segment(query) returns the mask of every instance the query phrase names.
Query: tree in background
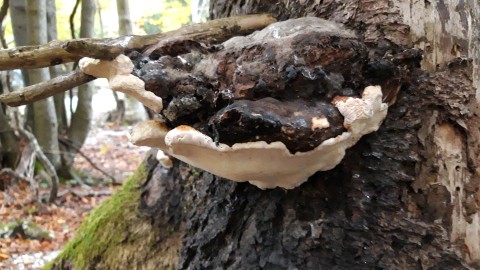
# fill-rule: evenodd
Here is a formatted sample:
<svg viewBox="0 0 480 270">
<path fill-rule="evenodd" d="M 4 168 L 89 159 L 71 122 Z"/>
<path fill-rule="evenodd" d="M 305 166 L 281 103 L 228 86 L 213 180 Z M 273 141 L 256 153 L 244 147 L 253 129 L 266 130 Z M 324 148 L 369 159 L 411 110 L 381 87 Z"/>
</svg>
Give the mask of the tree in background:
<svg viewBox="0 0 480 270">
<path fill-rule="evenodd" d="M 114 96 L 117 102 L 117 110 L 116 114 L 117 122 L 125 116 L 129 122 L 135 122 L 146 119 L 147 115 L 145 110 L 142 104 L 135 99 L 126 95 L 123 99 L 119 99 L 118 95 L 114 90 L 113 92 Z M 129 0 L 117 0 L 118 24 L 118 31 L 121 36 L 125 35 L 129 35 L 133 34 L 132 23 L 130 15 Z"/>
<path fill-rule="evenodd" d="M 81 148 L 90 130 L 92 118 L 92 106 L 93 84 L 90 83 L 79 86 L 77 94 L 78 100 L 76 109 L 72 116 L 70 126 L 62 132 L 67 136 L 63 138 L 67 141 L 65 151 L 62 162 L 62 174 L 69 177 L 72 173 L 72 167 L 77 150 Z M 94 36 L 94 32 L 96 8 L 96 4 L 95 0 L 81 0 L 81 15 L 80 38 L 89 38 Z"/>
<path fill-rule="evenodd" d="M 61 163 L 58 136 L 58 125 L 53 98 L 47 98 L 47 99 L 33 103 L 33 131 L 40 145 L 53 165 L 58 169 Z M 46 0 L 27 0 L 26 8 L 28 25 L 27 28 L 29 45 L 45 44 L 48 40 L 47 33 L 47 9 Z M 28 73 L 29 83 L 34 84 L 45 81 L 50 79 L 49 68 L 31 69 Z"/>
<path fill-rule="evenodd" d="M 72 110 L 72 94 L 68 97 L 63 93 L 57 95 L 50 99 L 31 105 L 27 105 L 26 111 L 25 122 L 35 133 L 39 137 L 39 141 L 57 169 L 59 174 L 65 178 L 77 177 L 75 171 L 71 169 L 77 149 L 80 149 L 88 133 L 91 117 L 92 86 L 82 86 L 76 91 L 69 92 L 77 97 L 76 110 Z M 107 9 L 110 15 L 113 6 L 109 1 L 100 0 L 92 1 L 81 1 L 82 15 L 78 17 L 66 12 L 68 8 L 73 8 L 73 2 L 67 2 L 51 0 L 47 0 L 39 2 L 35 2 L 35 6 L 30 6 L 32 17 L 34 13 L 40 15 L 27 20 L 27 10 L 26 1 L 10 1 L 10 18 L 11 26 L 7 23 L 7 40 L 12 40 L 12 32 L 16 46 L 29 45 L 27 31 L 38 36 L 37 41 L 50 41 L 70 36 L 66 22 L 72 16 L 72 26 L 80 26 L 80 37 L 92 37 L 94 32 L 98 33 L 104 32 L 108 35 L 112 35 L 111 26 L 104 26 L 110 31 L 99 31 L 94 27 L 95 17 L 95 3 L 101 3 L 103 8 Z M 162 6 L 162 18 L 165 22 L 159 21 L 153 22 L 162 26 L 162 30 L 167 30 L 184 24 L 190 21 L 190 9 L 188 1 L 163 1 Z M 38 81 L 56 77 L 65 73 L 71 66 L 67 64 L 51 67 L 49 72 L 45 69 L 23 72 L 25 85 L 31 85 Z M 18 154 L 16 148 L 13 144 L 15 137 L 12 129 L 7 129 L 1 133 L 3 162 L 14 168 Z M 132 33 L 132 25 L 129 12 L 128 1 L 118 1 L 119 27 L 118 31 L 124 34 Z M 138 107 L 139 103 L 128 98 L 127 107 Z M 42 21 L 30 28 L 27 22 L 32 22 L 37 19 Z M 73 27 L 72 35 L 77 36 L 77 28 Z M 32 10 L 37 7 L 41 8 L 41 13 Z M 33 74 L 32 81 L 29 81 L 29 73 Z M 36 31 L 46 25 L 48 30 L 43 29 Z M 3 117 L 3 122 L 8 121 L 8 117 Z M 133 103 L 138 106 L 128 106 Z M 59 5 L 60 11 L 56 10 Z M 95 32 L 90 31 L 93 27 Z"/>
<path fill-rule="evenodd" d="M 138 22 L 147 34 L 153 34 L 177 29 L 186 24 L 192 21 L 191 18 L 191 7 L 190 0 L 183 1 L 171 0 L 163 0 L 162 5 L 164 8 L 160 11 L 150 15 L 144 17 Z"/>
<path fill-rule="evenodd" d="M 92 94 L 91 85 L 81 85 L 79 89 L 76 109 L 69 122 L 67 118 L 65 106 L 65 97 L 63 93 L 27 106 L 25 124 L 32 130 L 40 145 L 50 161 L 62 176 L 69 178 L 75 175 L 71 169 L 76 154 L 83 144 L 88 134 L 90 128 L 92 111 L 91 106 Z M 11 1 L 10 14 L 15 42 L 17 46 L 44 44 L 48 41 L 57 40 L 56 15 L 55 0 L 44 0 L 40 1 Z M 80 37 L 93 37 L 96 7 L 94 0 L 83 0 L 82 9 Z M 24 72 L 25 85 L 35 84 L 63 74 L 63 70 L 59 65 L 49 68 L 34 69 Z M 7 154 L 11 152 L 12 132 L 8 125 L 1 125 L 6 129 L 0 136 L 4 150 Z M 18 158 L 7 155 L 8 167 L 15 168 Z M 6 117 L 0 117 L 1 122 L 6 124 Z"/>
</svg>

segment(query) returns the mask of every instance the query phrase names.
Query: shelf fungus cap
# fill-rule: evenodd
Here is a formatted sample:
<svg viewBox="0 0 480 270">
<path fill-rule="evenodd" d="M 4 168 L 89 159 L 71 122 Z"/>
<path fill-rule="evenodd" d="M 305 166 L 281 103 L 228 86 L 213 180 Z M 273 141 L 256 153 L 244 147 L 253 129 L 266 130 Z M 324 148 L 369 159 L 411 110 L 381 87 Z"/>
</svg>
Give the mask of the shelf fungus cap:
<svg viewBox="0 0 480 270">
<path fill-rule="evenodd" d="M 139 78 L 131 74 L 134 68 L 134 63 L 126 56 L 121 54 L 112 60 L 102 60 L 90 58 L 82 58 L 79 62 L 80 69 L 86 74 L 99 78 L 104 78 L 108 79 L 110 88 L 115 91 L 124 93 L 133 97 L 143 104 L 157 113 L 159 113 L 163 108 L 162 98 L 158 97 L 154 93 L 145 90 L 145 83 Z"/>
<path fill-rule="evenodd" d="M 138 146 L 142 146 L 157 147 L 164 151 L 168 149 L 165 144 L 165 136 L 170 130 L 167 126 L 165 122 L 161 120 L 146 120 L 141 122 L 134 126 L 130 134 L 130 141 L 134 144 Z"/>
<path fill-rule="evenodd" d="M 386 115 L 388 106 L 382 102 L 382 93 L 380 87 L 374 86 L 365 88 L 362 98 L 344 97 L 335 99 L 334 103 L 344 117 L 344 125 L 347 131 L 335 137 L 326 140 L 310 151 L 291 153 L 283 142 L 268 143 L 264 141 L 237 143 L 230 146 L 226 144 L 213 142 L 212 138 L 189 126 L 181 125 L 169 131 L 155 122 L 144 122 L 138 125 L 133 129 L 141 129 L 140 133 L 132 135 L 134 144 L 158 147 L 170 155 L 189 164 L 219 176 L 238 182 L 248 182 L 262 189 L 279 187 L 290 189 L 301 184 L 317 171 L 324 171 L 332 169 L 341 162 L 345 154 L 346 149 L 352 146 L 364 135 L 378 129 Z M 326 124 L 319 120 L 319 125 L 328 128 Z"/>
</svg>

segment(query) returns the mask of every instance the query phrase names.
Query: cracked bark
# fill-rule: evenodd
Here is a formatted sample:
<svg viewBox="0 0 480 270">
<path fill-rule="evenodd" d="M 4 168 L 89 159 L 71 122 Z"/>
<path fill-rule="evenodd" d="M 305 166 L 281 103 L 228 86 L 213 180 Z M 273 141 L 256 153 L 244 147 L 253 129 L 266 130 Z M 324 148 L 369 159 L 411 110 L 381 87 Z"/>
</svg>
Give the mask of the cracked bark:
<svg viewBox="0 0 480 270">
<path fill-rule="evenodd" d="M 153 231 L 168 227 L 183 233 L 182 244 L 178 246 L 178 261 L 170 263 L 180 269 L 474 269 L 480 262 L 479 166 L 480 146 L 479 118 L 477 104 L 479 45 L 472 41 L 479 38 L 479 9 L 477 1 L 466 1 L 454 4 L 447 0 L 436 2 L 388 1 L 359 1 L 348 3 L 336 1 L 278 1 L 275 5 L 268 1 L 230 1 L 218 0 L 211 3 L 211 18 L 258 12 L 272 12 L 280 20 L 311 15 L 343 23 L 354 29 L 367 48 L 369 62 L 393 55 L 400 59 L 404 49 L 415 47 L 425 50 L 421 67 L 415 67 L 414 60 L 408 74 L 391 77 L 395 73 L 377 74 L 380 78 L 362 74 L 367 80 L 384 82 L 383 88 L 398 94 L 380 130 L 365 137 L 348 151 L 342 163 L 331 171 L 315 173 L 304 185 L 292 190 L 260 190 L 248 184 L 224 180 L 177 161 L 169 172 L 153 161 L 150 167 L 150 173 L 142 189 L 141 212 L 149 218 Z M 141 74 L 141 69 L 157 70 L 153 64 L 147 62 L 137 73 L 157 95 L 172 95 L 171 91 L 189 96 L 189 86 L 202 86 L 202 81 L 189 79 L 180 72 L 168 73 L 176 64 L 164 57 L 157 60 L 168 67 L 154 77 L 154 72 Z M 189 99 L 165 98 L 166 118 L 173 125 L 186 124 L 202 126 L 215 113 Z M 172 102 L 175 106 L 193 108 L 185 115 L 178 114 L 181 110 L 167 110 Z M 233 86 L 230 79 L 211 87 L 216 89 Z M 93 267 L 105 267 L 100 256 L 98 261 L 92 262 Z M 171 75 L 184 84 L 169 85 Z M 208 90 L 201 96 L 201 101 L 209 100 Z M 225 79 L 230 75 L 228 65 L 224 65 Z M 463 54 L 474 61 L 455 58 Z M 197 113 L 198 108 L 208 116 Z"/>
</svg>

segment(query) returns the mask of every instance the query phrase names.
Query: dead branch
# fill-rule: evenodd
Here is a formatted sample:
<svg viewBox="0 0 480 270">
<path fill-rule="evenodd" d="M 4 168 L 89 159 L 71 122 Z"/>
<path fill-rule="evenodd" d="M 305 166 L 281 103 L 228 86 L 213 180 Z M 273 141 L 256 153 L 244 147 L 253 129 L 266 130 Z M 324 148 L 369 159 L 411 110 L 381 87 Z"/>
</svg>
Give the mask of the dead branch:
<svg viewBox="0 0 480 270">
<path fill-rule="evenodd" d="M 79 191 L 72 188 L 69 189 L 60 191 L 58 195 L 58 197 L 62 197 L 70 193 L 75 196 L 82 198 L 83 197 L 93 197 L 108 196 L 112 195 L 112 191 L 107 190 L 93 191 L 94 190 L 88 191 Z"/>
<path fill-rule="evenodd" d="M 73 189 L 69 189 L 69 192 L 74 195 L 78 197 L 94 197 L 107 196 L 112 195 L 112 191 L 107 190 L 93 191 L 95 190 L 85 191 L 81 191 Z"/>
<path fill-rule="evenodd" d="M 17 166 L 15 170 L 16 173 L 23 176 L 27 179 L 31 179 L 30 186 L 31 190 L 32 190 L 35 197 L 39 202 L 39 193 L 38 189 L 39 189 L 37 181 L 34 178 L 34 165 L 36 157 L 36 153 L 35 153 L 31 144 L 26 144 L 22 152 L 20 159 Z"/>
<path fill-rule="evenodd" d="M 58 190 L 58 186 L 59 180 L 55 168 L 43 152 L 36 139 L 34 135 L 30 132 L 26 130 L 19 124 L 19 132 L 28 139 L 38 158 L 38 159 L 48 174 L 51 182 L 51 189 L 49 197 L 49 202 L 51 203 L 56 199 Z"/>
<path fill-rule="evenodd" d="M 99 59 L 113 59 L 120 54 L 128 50 L 142 50 L 149 46 L 154 45 L 162 41 L 167 41 L 173 39 L 188 39 L 200 42 L 208 42 L 214 40 L 217 42 L 221 42 L 235 35 L 244 35 L 264 27 L 276 21 L 273 17 L 267 14 L 259 15 L 247 15 L 220 19 L 198 24 L 192 24 L 170 32 L 144 36 L 130 35 L 117 38 L 93 39 L 78 39 L 67 41 L 52 41 L 43 45 L 19 47 L 14 49 L 6 50 L 0 50 L 0 70 L 9 70 L 19 68 L 37 68 L 51 66 L 63 63 L 77 61 L 83 57 L 89 57 Z"/>
<path fill-rule="evenodd" d="M 76 2 L 72 11 L 69 18 L 70 30 L 72 39 L 74 39 L 76 38 L 75 35 L 74 18 L 76 14 L 78 7 L 81 1 L 80 0 L 76 0 Z"/>
<path fill-rule="evenodd" d="M 87 156 L 82 152 L 80 148 L 70 141 L 66 139 L 60 138 L 59 141 L 66 146 L 72 148 L 86 160 L 93 168 L 112 180 L 112 183 L 115 184 L 115 178 L 99 167 Z"/>
<path fill-rule="evenodd" d="M 10 106 L 18 106 L 28 104 L 57 94 L 86 83 L 96 79 L 95 77 L 86 74 L 81 71 L 77 70 L 67 74 L 59 76 L 51 80 L 26 87 L 17 91 L 12 92 L 0 95 L 0 102 L 4 103 Z"/>
</svg>

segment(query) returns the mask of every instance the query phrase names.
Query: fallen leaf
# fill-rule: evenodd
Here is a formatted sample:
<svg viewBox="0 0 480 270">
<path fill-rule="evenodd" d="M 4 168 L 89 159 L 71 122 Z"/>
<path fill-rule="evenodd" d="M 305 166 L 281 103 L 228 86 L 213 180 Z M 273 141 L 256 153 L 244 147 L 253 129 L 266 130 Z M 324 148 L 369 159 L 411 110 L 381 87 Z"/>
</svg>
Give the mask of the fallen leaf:
<svg viewBox="0 0 480 270">
<path fill-rule="evenodd" d="M 2 253 L 0 253 L 0 261 L 3 261 L 9 259 L 9 255 Z"/>
</svg>

